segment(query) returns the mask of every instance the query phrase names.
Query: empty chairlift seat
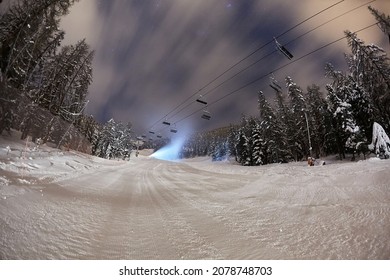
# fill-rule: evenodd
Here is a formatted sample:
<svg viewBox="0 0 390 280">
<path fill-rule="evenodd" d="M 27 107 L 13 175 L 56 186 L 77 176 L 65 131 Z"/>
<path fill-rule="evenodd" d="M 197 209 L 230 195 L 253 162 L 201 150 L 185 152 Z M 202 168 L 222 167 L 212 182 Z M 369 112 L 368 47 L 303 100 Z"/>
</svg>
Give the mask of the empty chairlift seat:
<svg viewBox="0 0 390 280">
<path fill-rule="evenodd" d="M 204 110 L 201 116 L 202 119 L 209 120 L 211 119 L 211 115 L 208 111 Z"/>
<path fill-rule="evenodd" d="M 207 102 L 205 101 L 200 97 L 201 98 L 196 99 L 197 102 L 202 104 L 207 105 Z"/>
<path fill-rule="evenodd" d="M 271 88 L 278 92 L 282 92 L 282 89 L 280 85 L 275 82 L 275 80 L 272 80 L 270 84 L 269 85 Z"/>
<path fill-rule="evenodd" d="M 275 43 L 278 50 L 290 60 L 293 58 L 293 55 L 282 45 L 275 39 L 277 38 L 274 38 Z"/>
</svg>

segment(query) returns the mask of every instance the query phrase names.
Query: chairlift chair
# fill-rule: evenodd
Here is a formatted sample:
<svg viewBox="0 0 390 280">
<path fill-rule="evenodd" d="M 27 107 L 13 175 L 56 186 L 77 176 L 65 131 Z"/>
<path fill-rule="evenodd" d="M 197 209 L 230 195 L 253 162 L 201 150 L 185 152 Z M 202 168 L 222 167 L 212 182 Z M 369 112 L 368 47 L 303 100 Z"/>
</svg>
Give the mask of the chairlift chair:
<svg viewBox="0 0 390 280">
<path fill-rule="evenodd" d="M 158 135 L 155 137 L 159 138 L 162 138 L 162 135 Z"/>
<path fill-rule="evenodd" d="M 176 124 L 174 124 L 172 128 L 170 130 L 171 133 L 177 133 L 178 131 L 176 127 Z"/>
<path fill-rule="evenodd" d="M 278 84 L 277 83 L 273 78 L 271 82 L 271 83 L 268 85 L 276 91 L 279 92 L 283 91 L 282 90 L 282 89 L 280 85 Z"/>
<path fill-rule="evenodd" d="M 276 44 L 277 49 L 290 60 L 293 58 L 293 55 L 282 45 L 275 39 L 277 38 L 274 38 L 274 40 Z"/>
<path fill-rule="evenodd" d="M 196 101 L 202 104 L 207 105 L 207 102 L 199 98 L 197 99 L 196 100 Z"/>
<path fill-rule="evenodd" d="M 211 115 L 210 112 L 206 111 L 208 110 L 203 110 L 203 112 L 201 116 L 202 119 L 209 120 L 211 119 Z"/>
<path fill-rule="evenodd" d="M 166 120 L 162 122 L 164 125 L 170 126 L 172 124 Z"/>
<path fill-rule="evenodd" d="M 155 132 L 153 131 L 149 131 L 150 134 L 155 134 Z"/>
<path fill-rule="evenodd" d="M 200 95 L 199 98 L 196 99 L 197 102 L 202 104 L 207 105 L 207 102 L 203 100 L 202 95 Z"/>
</svg>

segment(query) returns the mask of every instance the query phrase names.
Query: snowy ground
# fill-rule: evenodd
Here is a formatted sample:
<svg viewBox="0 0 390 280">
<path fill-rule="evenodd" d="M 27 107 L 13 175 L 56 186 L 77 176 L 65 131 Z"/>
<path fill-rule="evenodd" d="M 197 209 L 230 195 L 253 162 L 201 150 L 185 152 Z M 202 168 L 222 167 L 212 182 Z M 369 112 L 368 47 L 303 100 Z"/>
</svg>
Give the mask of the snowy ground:
<svg viewBox="0 0 390 280">
<path fill-rule="evenodd" d="M 0 259 L 390 259 L 390 160 L 373 159 L 356 162 L 331 163 L 324 166 L 309 167 L 304 163 L 280 164 L 258 167 L 243 167 L 226 162 L 213 163 L 206 157 L 177 162 L 170 162 L 149 158 L 146 151 L 137 158 L 132 157 L 130 161 L 109 161 L 73 152 L 61 151 L 44 146 L 34 151 L 31 143 L 16 141 L 14 137 L 1 136 L 0 141 Z"/>
</svg>

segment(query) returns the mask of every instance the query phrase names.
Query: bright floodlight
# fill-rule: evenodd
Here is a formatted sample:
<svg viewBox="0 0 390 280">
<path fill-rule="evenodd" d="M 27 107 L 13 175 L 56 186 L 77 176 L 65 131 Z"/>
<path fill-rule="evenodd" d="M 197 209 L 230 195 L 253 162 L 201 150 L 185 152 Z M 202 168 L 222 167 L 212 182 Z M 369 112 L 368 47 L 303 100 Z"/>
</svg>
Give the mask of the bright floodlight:
<svg viewBox="0 0 390 280">
<path fill-rule="evenodd" d="M 180 159 L 179 155 L 183 145 L 185 141 L 185 137 L 183 136 L 173 139 L 171 143 L 165 146 L 154 153 L 150 156 L 152 157 L 163 160 L 167 160 L 171 161 L 178 160 Z"/>
</svg>

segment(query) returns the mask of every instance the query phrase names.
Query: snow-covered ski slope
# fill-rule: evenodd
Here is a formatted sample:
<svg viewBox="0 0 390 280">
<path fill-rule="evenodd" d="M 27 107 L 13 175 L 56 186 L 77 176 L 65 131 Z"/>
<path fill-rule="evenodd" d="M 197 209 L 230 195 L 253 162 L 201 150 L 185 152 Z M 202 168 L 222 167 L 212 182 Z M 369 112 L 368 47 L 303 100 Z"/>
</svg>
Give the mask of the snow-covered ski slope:
<svg viewBox="0 0 390 280">
<path fill-rule="evenodd" d="M 132 157 L 130 161 L 105 160 L 69 151 L 62 152 L 45 146 L 36 151 L 26 148 L 26 143 L 2 136 L 0 143 L 0 259 L 390 259 L 390 160 L 371 159 L 357 162 L 332 162 L 324 166 L 309 167 L 304 163 L 278 164 L 259 167 L 242 167 L 228 162 L 214 163 L 206 158 L 193 159 L 182 162 L 172 162 L 157 160 L 141 154 L 138 158 Z"/>
</svg>

